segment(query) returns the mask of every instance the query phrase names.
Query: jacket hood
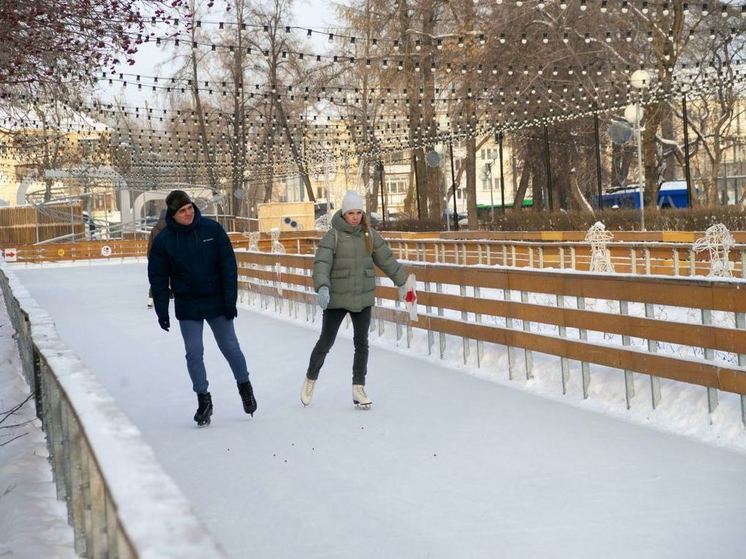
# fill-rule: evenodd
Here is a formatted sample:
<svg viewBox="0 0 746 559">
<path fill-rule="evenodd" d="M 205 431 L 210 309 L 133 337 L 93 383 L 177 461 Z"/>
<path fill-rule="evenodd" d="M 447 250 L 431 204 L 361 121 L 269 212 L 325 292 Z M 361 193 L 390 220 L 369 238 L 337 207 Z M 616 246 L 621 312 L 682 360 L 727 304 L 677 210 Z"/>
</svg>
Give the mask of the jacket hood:
<svg viewBox="0 0 746 559">
<path fill-rule="evenodd" d="M 167 213 L 165 218 L 167 226 L 174 230 L 177 233 L 188 233 L 194 231 L 200 225 L 201 219 L 201 212 L 197 206 L 193 204 L 194 209 L 195 213 L 193 221 L 190 225 L 182 225 L 178 223 L 174 220 L 172 216 Z"/>
</svg>

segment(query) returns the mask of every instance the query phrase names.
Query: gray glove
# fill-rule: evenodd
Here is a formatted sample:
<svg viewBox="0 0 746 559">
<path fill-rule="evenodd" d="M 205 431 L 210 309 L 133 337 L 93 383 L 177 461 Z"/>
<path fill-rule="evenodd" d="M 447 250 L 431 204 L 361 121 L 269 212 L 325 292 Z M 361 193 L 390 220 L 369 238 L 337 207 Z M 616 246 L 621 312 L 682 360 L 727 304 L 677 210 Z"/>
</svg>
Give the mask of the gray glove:
<svg viewBox="0 0 746 559">
<path fill-rule="evenodd" d="M 322 286 L 318 292 L 318 303 L 321 309 L 324 310 L 326 309 L 328 305 L 330 300 L 330 296 L 328 287 Z"/>
</svg>

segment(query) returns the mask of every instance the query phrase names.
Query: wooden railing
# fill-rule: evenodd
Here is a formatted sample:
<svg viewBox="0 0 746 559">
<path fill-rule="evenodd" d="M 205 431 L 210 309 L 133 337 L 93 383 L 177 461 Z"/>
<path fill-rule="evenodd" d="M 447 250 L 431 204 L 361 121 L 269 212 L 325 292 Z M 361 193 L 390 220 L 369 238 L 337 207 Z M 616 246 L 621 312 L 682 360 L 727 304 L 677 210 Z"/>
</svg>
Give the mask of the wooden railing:
<svg viewBox="0 0 746 559">
<path fill-rule="evenodd" d="M 525 270 L 504 268 L 408 263 L 407 270 L 416 274 L 420 290 L 417 295 L 420 311 L 418 322 L 409 322 L 407 313 L 396 305 L 397 290 L 392 286 L 377 286 L 376 297 L 385 304 L 374 307 L 374 318 L 397 324 L 397 339 L 405 327 L 409 341 L 413 327 L 427 331 L 429 354 L 438 346 L 441 358 L 445 352 L 446 334 L 462 338 L 465 362 L 475 341 L 478 366 L 484 341 L 504 346 L 508 356 L 508 377 L 533 376 L 533 351 L 560 357 L 563 394 L 570 376 L 570 360 L 579 361 L 583 395 L 588 398 L 592 364 L 623 370 L 625 382 L 625 395 L 628 408 L 635 394 L 635 374 L 647 375 L 651 405 L 655 409 L 661 398 L 660 382 L 662 378 L 706 387 L 709 413 L 718 406 L 718 390 L 740 395 L 742 422 L 746 423 L 746 299 L 741 295 L 745 284 L 739 281 L 715 281 L 703 279 L 655 278 Z M 306 319 L 316 319 L 316 295 L 312 291 L 312 256 L 238 253 L 240 288 L 266 307 L 272 299 L 279 310 L 287 300 L 296 313 L 305 306 Z M 659 306 L 681 315 L 696 313 L 697 321 L 664 319 Z M 728 313 L 728 326 L 713 324 L 713 313 Z M 515 349 L 523 353 L 522 363 L 516 358 Z M 643 340 L 636 346 L 631 340 Z M 578 333 L 568 336 L 568 329 Z"/>
<path fill-rule="evenodd" d="M 460 240 L 419 238 L 425 234 L 408 234 L 404 237 L 385 234 L 397 258 L 430 263 L 589 271 L 592 255 L 589 243 L 572 241 Z M 640 275 L 707 276 L 710 272 L 709 253 L 695 252 L 691 243 L 623 241 L 609 243 L 608 252 L 616 273 Z M 42 245 L 24 245 L 15 247 L 17 262 L 29 263 L 139 257 L 146 255 L 147 240 L 113 240 L 109 241 L 88 241 Z M 283 234 L 281 241 L 287 254 L 314 254 L 322 233 L 299 232 Z M 746 244 L 736 244 L 729 253 L 733 276 L 746 278 Z M 246 251 L 249 247 L 249 238 L 241 233 L 230 233 L 235 248 Z M 257 247 L 263 252 L 272 252 L 270 236 L 262 233 Z"/>
</svg>

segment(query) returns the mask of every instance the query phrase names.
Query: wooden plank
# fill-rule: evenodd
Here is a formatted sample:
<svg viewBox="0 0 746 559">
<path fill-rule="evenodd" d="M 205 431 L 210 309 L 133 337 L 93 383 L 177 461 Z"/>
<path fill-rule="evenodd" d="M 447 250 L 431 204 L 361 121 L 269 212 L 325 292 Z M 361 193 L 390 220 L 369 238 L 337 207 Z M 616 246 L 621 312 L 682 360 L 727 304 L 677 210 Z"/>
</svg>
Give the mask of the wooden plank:
<svg viewBox="0 0 746 559">
<path fill-rule="evenodd" d="M 680 358 L 630 349 L 611 347 L 578 340 L 565 339 L 532 332 L 462 322 L 444 318 L 420 314 L 417 322 L 410 323 L 412 327 L 440 332 L 460 337 L 466 337 L 503 345 L 523 348 L 543 353 L 620 369 L 633 370 L 637 372 L 740 394 L 746 394 L 746 369 L 723 367 L 702 362 L 685 360 Z M 388 320 L 406 320 L 406 313 L 390 308 L 375 308 L 374 311 Z"/>
<path fill-rule="evenodd" d="M 522 303 L 426 292 L 418 292 L 418 303 L 422 305 L 438 307 L 461 312 L 468 312 L 516 319 L 562 327 L 582 329 L 654 340 L 693 347 L 704 347 L 732 353 L 746 353 L 746 331 L 735 329 L 638 317 L 611 314 L 600 312 Z M 377 291 L 376 296 L 391 298 L 388 293 Z"/>
</svg>

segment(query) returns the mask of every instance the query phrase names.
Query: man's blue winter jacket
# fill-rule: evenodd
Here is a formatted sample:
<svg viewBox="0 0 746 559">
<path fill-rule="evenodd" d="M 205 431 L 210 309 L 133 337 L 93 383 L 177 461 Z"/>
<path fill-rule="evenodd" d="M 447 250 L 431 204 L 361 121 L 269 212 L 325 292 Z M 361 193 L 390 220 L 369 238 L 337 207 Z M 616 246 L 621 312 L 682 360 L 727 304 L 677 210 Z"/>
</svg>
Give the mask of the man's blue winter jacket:
<svg viewBox="0 0 746 559">
<path fill-rule="evenodd" d="M 237 297 L 237 264 L 230 239 L 221 225 L 215 221 L 202 216 L 196 205 L 194 221 L 188 226 L 178 224 L 170 215 L 166 216 L 167 227 L 157 235 L 153 242 L 148 263 L 148 275 L 151 286 L 155 310 L 159 318 L 168 318 L 169 285 L 174 295 L 176 318 L 180 320 L 195 320 L 206 319 L 235 312 Z"/>
</svg>

